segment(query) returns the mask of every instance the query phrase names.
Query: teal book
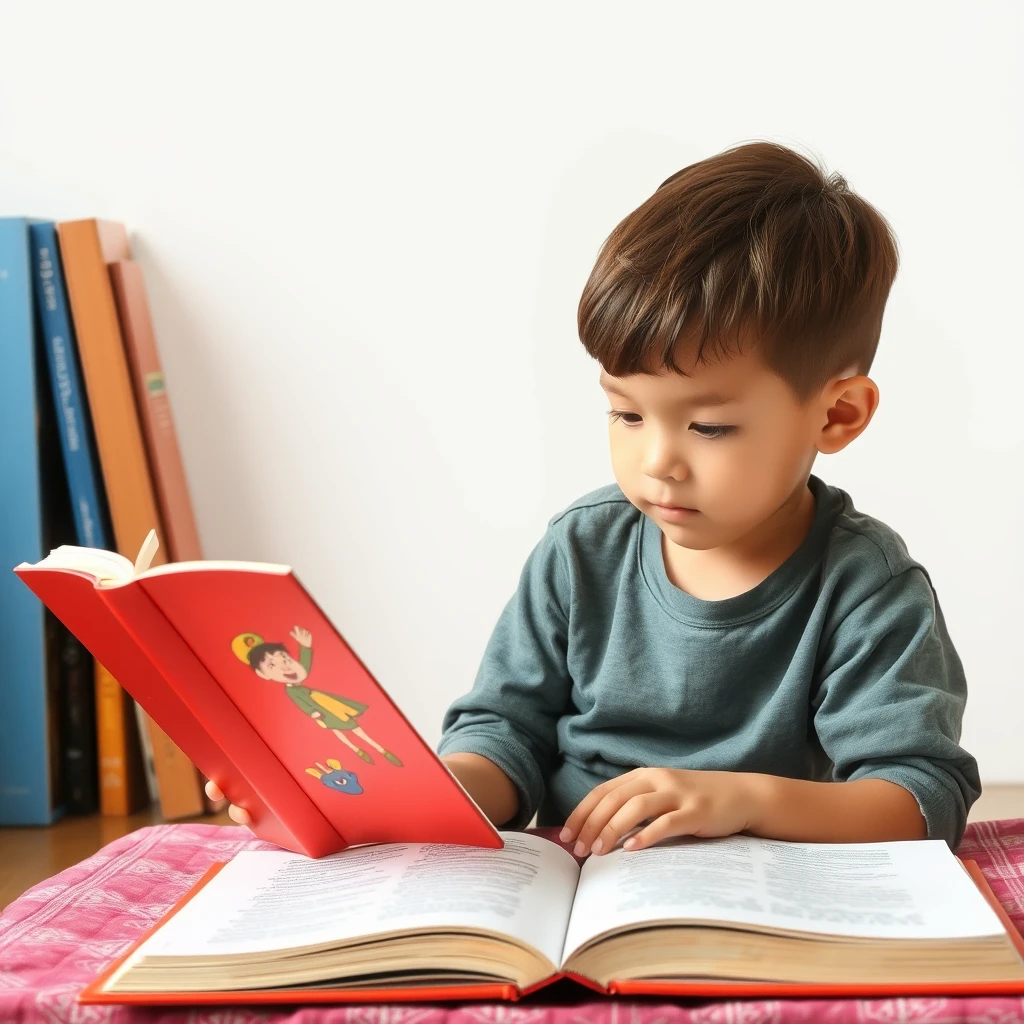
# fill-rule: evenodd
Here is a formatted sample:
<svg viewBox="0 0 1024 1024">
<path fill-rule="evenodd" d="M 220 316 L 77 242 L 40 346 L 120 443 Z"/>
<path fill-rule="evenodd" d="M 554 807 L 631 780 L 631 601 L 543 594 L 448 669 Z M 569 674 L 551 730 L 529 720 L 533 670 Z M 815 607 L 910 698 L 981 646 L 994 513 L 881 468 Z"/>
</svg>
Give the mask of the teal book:
<svg viewBox="0 0 1024 1024">
<path fill-rule="evenodd" d="M 35 296 L 56 410 L 64 466 L 73 513 L 78 546 L 109 548 L 111 534 L 88 404 L 84 387 L 71 314 L 68 302 L 55 225 L 51 222 L 37 222 L 30 226 Z"/>
<path fill-rule="evenodd" d="M 29 221 L 21 218 L 0 218 L 0 377 L 4 392 L 0 407 L 0 468 L 2 512 L 0 534 L 0 638 L 5 664 L 0 679 L 0 824 L 47 824 L 60 814 L 59 663 L 53 653 L 58 639 L 56 625 L 11 570 L 31 552 L 46 555 L 51 537 L 44 504 L 60 494 L 63 472 L 47 376 L 40 366 L 43 356 L 34 317 Z"/>
</svg>

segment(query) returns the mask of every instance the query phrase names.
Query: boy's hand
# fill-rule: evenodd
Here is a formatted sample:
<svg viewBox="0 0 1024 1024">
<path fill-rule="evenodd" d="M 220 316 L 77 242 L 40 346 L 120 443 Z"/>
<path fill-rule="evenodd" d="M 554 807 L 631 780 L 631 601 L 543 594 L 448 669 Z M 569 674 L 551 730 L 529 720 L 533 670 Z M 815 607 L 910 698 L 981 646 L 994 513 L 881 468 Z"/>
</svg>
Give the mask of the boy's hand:
<svg viewBox="0 0 1024 1024">
<path fill-rule="evenodd" d="M 252 822 L 249 814 L 245 809 L 232 804 L 228 808 L 228 816 L 239 825 L 248 825 Z M 206 795 L 212 800 L 217 801 L 224 799 L 224 794 L 214 782 L 208 781 L 205 786 Z"/>
<path fill-rule="evenodd" d="M 611 851 L 622 837 L 648 819 L 651 823 L 625 842 L 625 849 L 641 849 L 670 836 L 690 835 L 703 837 L 726 836 L 745 830 L 756 813 L 757 795 L 752 776 L 744 773 L 653 768 L 640 768 L 595 787 L 570 815 L 560 837 L 563 843 L 578 839 L 574 852 L 579 856 L 592 852 L 597 855 Z"/>
</svg>

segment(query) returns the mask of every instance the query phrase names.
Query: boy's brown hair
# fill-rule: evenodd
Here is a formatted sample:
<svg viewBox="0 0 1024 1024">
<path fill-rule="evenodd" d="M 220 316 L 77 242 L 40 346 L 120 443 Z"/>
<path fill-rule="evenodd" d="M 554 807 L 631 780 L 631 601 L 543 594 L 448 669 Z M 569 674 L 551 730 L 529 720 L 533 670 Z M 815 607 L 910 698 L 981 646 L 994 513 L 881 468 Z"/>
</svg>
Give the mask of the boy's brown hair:
<svg viewBox="0 0 1024 1024">
<path fill-rule="evenodd" d="M 787 382 L 802 401 L 819 392 L 831 377 L 851 366 L 867 373 L 876 351 L 884 308 L 898 267 L 898 246 L 887 222 L 874 207 L 851 191 L 840 173 L 827 173 L 807 157 L 774 143 L 758 142 L 737 146 L 680 170 L 616 227 L 603 246 L 581 297 L 578 314 L 579 335 L 587 351 L 613 376 L 676 369 L 677 344 L 688 345 L 697 361 L 706 363 L 748 343 L 756 346 L 767 366 Z"/>
</svg>

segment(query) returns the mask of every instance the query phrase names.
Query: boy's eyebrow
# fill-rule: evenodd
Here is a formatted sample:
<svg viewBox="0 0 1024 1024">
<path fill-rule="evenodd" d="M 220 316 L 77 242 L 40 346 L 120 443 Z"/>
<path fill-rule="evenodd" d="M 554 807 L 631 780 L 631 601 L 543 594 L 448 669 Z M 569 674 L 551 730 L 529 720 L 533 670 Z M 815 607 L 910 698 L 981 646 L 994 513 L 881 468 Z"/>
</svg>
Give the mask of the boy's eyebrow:
<svg viewBox="0 0 1024 1024">
<path fill-rule="evenodd" d="M 714 390 L 696 395 L 681 398 L 678 403 L 682 405 L 704 407 L 726 405 L 737 400 L 724 396 Z M 600 386 L 607 392 L 623 398 L 631 398 L 602 373 L 599 380 Z"/>
</svg>

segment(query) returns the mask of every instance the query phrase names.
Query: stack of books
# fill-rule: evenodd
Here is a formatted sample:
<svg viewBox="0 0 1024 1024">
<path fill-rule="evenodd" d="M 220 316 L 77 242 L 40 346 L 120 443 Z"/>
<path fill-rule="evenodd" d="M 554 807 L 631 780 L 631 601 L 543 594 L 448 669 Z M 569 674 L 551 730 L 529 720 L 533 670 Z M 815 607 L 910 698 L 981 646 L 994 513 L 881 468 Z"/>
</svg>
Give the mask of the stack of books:
<svg viewBox="0 0 1024 1024">
<path fill-rule="evenodd" d="M 152 527 L 162 541 L 160 557 L 177 561 L 203 557 L 153 328 L 145 283 L 122 225 L 92 219 L 59 223 L 0 218 L 0 374 L 7 392 L 0 408 L 3 526 L 0 537 L 0 642 L 8 652 L 3 713 L 0 717 L 0 825 L 47 824 L 63 813 L 125 815 L 157 799 L 165 819 L 203 814 L 209 808 L 200 777 L 192 763 L 127 694 L 116 678 L 9 571 L 17 564 L 67 542 L 134 553 Z"/>
</svg>

